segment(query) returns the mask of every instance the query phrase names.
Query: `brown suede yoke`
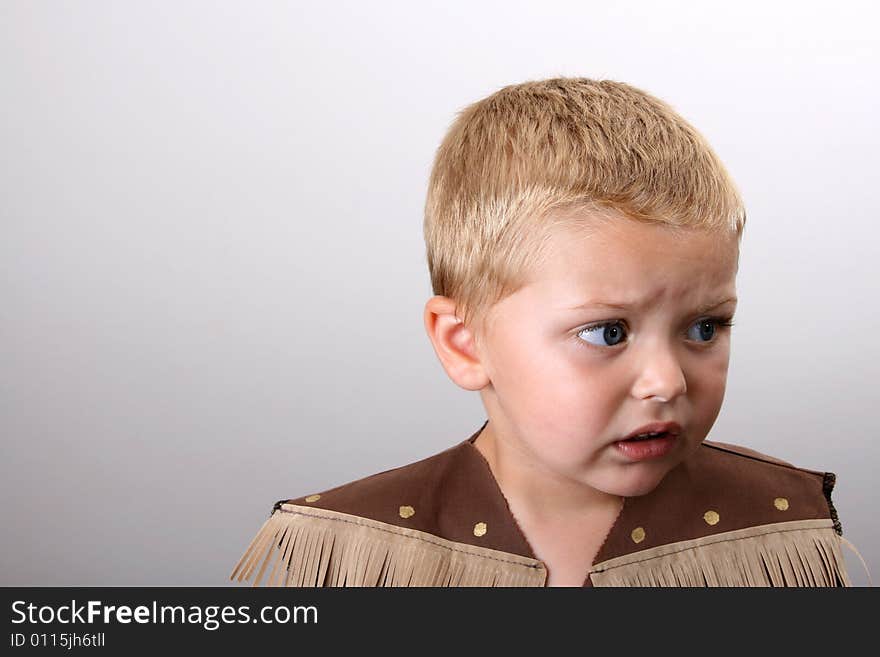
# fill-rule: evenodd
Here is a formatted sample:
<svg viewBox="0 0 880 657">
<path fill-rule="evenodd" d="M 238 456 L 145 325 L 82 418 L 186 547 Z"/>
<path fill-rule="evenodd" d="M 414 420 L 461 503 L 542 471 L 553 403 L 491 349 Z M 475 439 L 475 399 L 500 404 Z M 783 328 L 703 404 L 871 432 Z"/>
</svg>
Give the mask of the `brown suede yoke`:
<svg viewBox="0 0 880 657">
<path fill-rule="evenodd" d="M 592 564 L 656 547 L 757 526 L 802 520 L 832 519 L 839 535 L 840 526 L 830 498 L 835 475 L 803 469 L 744 447 L 705 441 L 692 455 L 672 470 L 650 494 L 625 499 L 622 510 Z M 428 533 L 450 541 L 472 545 L 537 559 L 517 523 L 485 459 L 473 443 L 488 421 L 466 440 L 433 456 L 314 494 L 277 502 L 276 510 L 283 502 L 339 512 Z"/>
<path fill-rule="evenodd" d="M 832 519 L 839 534 L 840 528 L 830 497 L 834 482 L 834 474 L 803 469 L 750 449 L 729 444 L 704 441 L 694 454 L 668 473 L 658 486 L 649 494 L 625 499 L 623 508 L 593 564 L 631 553 L 668 544 L 756 526 L 801 520 Z"/>
</svg>

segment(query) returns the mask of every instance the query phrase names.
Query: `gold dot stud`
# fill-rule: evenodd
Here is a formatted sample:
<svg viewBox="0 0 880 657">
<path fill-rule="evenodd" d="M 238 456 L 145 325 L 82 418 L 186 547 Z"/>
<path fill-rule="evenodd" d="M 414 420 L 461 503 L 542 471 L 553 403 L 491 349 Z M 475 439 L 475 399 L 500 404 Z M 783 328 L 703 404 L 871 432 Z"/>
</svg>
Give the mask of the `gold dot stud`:
<svg viewBox="0 0 880 657">
<path fill-rule="evenodd" d="M 641 543 L 645 539 L 646 535 L 644 528 L 640 527 L 636 527 L 631 533 L 631 538 L 636 544 Z"/>
<path fill-rule="evenodd" d="M 405 519 L 412 517 L 415 513 L 414 507 L 406 505 L 407 506 L 399 506 L 399 513 L 400 517 Z"/>
<path fill-rule="evenodd" d="M 487 532 L 487 526 L 485 522 L 479 522 L 474 525 L 473 534 L 478 537 L 484 536 Z"/>
<path fill-rule="evenodd" d="M 779 497 L 774 500 L 774 504 L 775 508 L 781 511 L 788 510 L 789 506 L 789 501 L 785 498 Z"/>
<path fill-rule="evenodd" d="M 708 525 L 713 526 L 717 524 L 720 520 L 720 516 L 715 510 L 709 510 L 704 513 L 703 518 Z"/>
<path fill-rule="evenodd" d="M 309 496 L 305 498 L 305 502 L 310 503 L 317 501 L 321 498 L 321 494 L 315 494 Z"/>
</svg>

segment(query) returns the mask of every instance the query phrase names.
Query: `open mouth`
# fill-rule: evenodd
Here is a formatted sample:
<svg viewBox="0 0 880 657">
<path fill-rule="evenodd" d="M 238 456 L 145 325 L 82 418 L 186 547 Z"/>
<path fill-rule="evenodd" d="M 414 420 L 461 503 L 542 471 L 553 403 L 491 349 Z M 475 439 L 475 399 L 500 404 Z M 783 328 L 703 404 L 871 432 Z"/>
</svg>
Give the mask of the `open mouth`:
<svg viewBox="0 0 880 657">
<path fill-rule="evenodd" d="M 618 441 L 614 445 L 628 460 L 635 462 L 660 458 L 672 452 L 678 442 L 678 433 L 663 431 L 640 434 L 631 438 Z"/>
<path fill-rule="evenodd" d="M 666 438 L 670 433 L 663 431 L 665 432 L 652 432 L 635 436 L 623 442 L 638 442 L 660 438 Z"/>
</svg>

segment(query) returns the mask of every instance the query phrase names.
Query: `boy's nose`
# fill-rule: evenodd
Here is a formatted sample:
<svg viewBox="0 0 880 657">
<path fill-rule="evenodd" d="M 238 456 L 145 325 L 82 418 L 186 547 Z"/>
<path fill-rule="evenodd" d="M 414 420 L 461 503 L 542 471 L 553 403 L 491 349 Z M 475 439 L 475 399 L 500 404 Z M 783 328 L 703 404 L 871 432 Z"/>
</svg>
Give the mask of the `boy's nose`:
<svg viewBox="0 0 880 657">
<path fill-rule="evenodd" d="M 655 349 L 649 359 L 643 365 L 633 391 L 634 396 L 640 399 L 659 402 L 668 402 L 678 396 L 686 393 L 687 387 L 683 370 L 677 359 L 669 350 Z"/>
</svg>

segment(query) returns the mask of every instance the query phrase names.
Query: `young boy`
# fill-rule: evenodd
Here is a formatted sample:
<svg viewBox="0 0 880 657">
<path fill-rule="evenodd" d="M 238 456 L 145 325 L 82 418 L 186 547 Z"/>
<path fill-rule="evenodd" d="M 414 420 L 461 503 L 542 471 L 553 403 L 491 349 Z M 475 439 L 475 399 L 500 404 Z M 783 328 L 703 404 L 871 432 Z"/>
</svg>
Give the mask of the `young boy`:
<svg viewBox="0 0 880 657">
<path fill-rule="evenodd" d="M 462 110 L 438 149 L 428 189 L 424 228 L 433 292 L 424 312 L 426 331 L 447 374 L 459 387 L 480 392 L 489 419 L 468 439 L 434 456 L 315 494 L 278 502 L 231 576 L 293 586 L 704 586 L 849 586 L 840 549 L 841 527 L 831 502 L 834 474 L 801 469 L 742 447 L 704 441 L 720 410 L 726 385 L 740 243 L 746 215 L 734 183 L 704 138 L 667 104 L 632 86 L 608 80 L 557 78 L 508 86 Z"/>
</svg>

